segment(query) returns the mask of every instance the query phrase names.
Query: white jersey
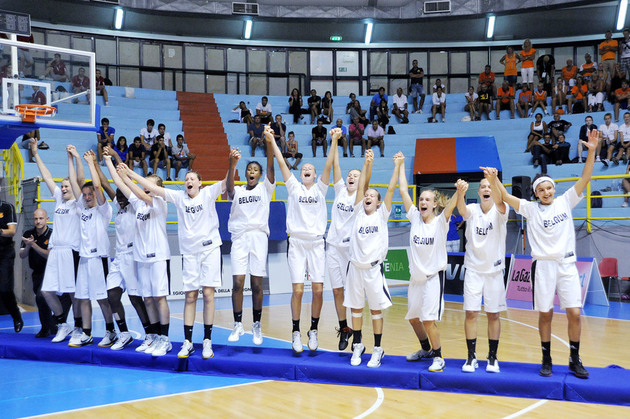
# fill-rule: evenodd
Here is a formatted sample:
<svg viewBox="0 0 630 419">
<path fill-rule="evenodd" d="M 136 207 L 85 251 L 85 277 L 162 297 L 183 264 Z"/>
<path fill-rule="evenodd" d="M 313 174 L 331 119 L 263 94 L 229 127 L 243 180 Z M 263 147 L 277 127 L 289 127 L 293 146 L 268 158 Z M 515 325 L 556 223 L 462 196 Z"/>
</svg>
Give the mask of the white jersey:
<svg viewBox="0 0 630 419">
<path fill-rule="evenodd" d="M 80 225 L 79 221 L 80 209 L 77 209 L 76 200 L 72 199 L 65 202 L 63 201 L 61 189 L 56 186 L 53 195 L 55 202 L 55 207 L 53 221 L 53 230 L 48 248 L 61 247 L 69 247 L 78 252 L 81 238 L 80 233 Z"/>
<path fill-rule="evenodd" d="M 599 126 L 599 130 L 601 133 L 603 139 L 608 140 L 608 142 L 612 141 L 616 139 L 615 136 L 616 131 L 618 131 L 618 125 L 614 123 L 612 123 L 608 126 L 604 123 Z"/>
<path fill-rule="evenodd" d="M 551 205 L 546 205 L 521 199 L 519 209 L 515 212 L 527 218 L 527 230 L 531 247 L 531 254 L 534 260 L 554 260 L 573 263 L 576 259 L 575 252 L 575 230 L 571 211 L 583 197 L 583 195 L 578 196 L 574 186 L 553 201 Z"/>
<path fill-rule="evenodd" d="M 621 142 L 626 142 L 630 141 L 630 126 L 625 124 L 620 125 L 618 129 Z"/>
<path fill-rule="evenodd" d="M 81 209 L 80 220 L 80 229 L 81 241 L 79 251 L 79 255 L 84 258 L 101 257 L 108 257 L 110 244 L 107 230 L 112 216 L 112 208 L 106 200 L 102 205 L 97 205 L 91 208 L 86 207 L 82 195 L 80 200 L 76 202 L 77 208 Z"/>
<path fill-rule="evenodd" d="M 349 195 L 345 182 L 341 179 L 334 184 L 335 200 L 331 212 L 331 221 L 326 240 L 327 243 L 338 247 L 349 247 L 350 237 L 354 220 L 353 217 L 355 208 L 356 192 Z"/>
<path fill-rule="evenodd" d="M 350 259 L 352 262 L 371 267 L 383 262 L 387 254 L 388 246 L 388 221 L 390 213 L 387 209 L 384 203 L 380 204 L 377 210 L 368 216 L 365 211 L 363 202 L 359 202 L 354 208 L 354 221 L 352 225 L 349 245 Z"/>
<path fill-rule="evenodd" d="M 419 210 L 413 205 L 407 214 L 411 224 L 410 235 L 410 270 L 412 278 L 416 276 L 428 278 L 445 269 L 447 265 L 446 239 L 448 231 L 448 222 L 445 217 L 443 212 L 433 218 L 431 222 L 427 224 L 423 220 Z"/>
<path fill-rule="evenodd" d="M 506 226 L 509 212 L 507 206 L 504 214 L 501 213 L 494 203 L 487 213 L 484 213 L 479 204 L 470 204 L 466 207 L 469 214 L 468 218 L 465 218 L 466 224 L 465 236 L 467 241 L 464 262 L 465 268 L 476 272 L 485 273 L 490 273 L 505 270 Z"/>
<path fill-rule="evenodd" d="M 288 191 L 287 232 L 290 236 L 305 240 L 310 240 L 319 238 L 323 238 L 326 230 L 327 222 L 327 209 L 325 198 L 328 186 L 320 180 L 309 189 L 308 189 L 292 175 L 286 182 L 286 186 Z"/>
<path fill-rule="evenodd" d="M 136 225 L 134 239 L 134 260 L 145 263 L 165 260 L 170 259 L 170 249 L 166 229 L 167 204 L 165 200 L 157 195 L 153 197 L 153 204 L 149 205 L 133 194 L 130 194 L 129 201 L 135 210 Z"/>
<path fill-rule="evenodd" d="M 150 146 L 154 144 L 155 140 L 155 139 L 159 134 L 157 129 L 153 129 L 149 132 L 146 128 L 142 128 L 140 132 L 140 136 L 144 137 L 146 143 Z M 149 150 L 146 151 L 149 152 Z"/>
<path fill-rule="evenodd" d="M 186 191 L 165 189 L 165 197 L 174 204 L 177 209 L 178 219 L 178 233 L 180 252 L 185 255 L 195 254 L 216 248 L 222 244 L 219 232 L 219 222 L 215 202 L 222 191 L 223 182 L 218 182 L 201 189 L 195 198 L 191 198 Z"/>
<path fill-rule="evenodd" d="M 269 237 L 269 223 L 268 225 L 271 198 L 275 187 L 275 182 L 271 183 L 265 175 L 263 182 L 259 182 L 254 188 L 248 190 L 246 185 L 238 186 L 234 187 L 234 192 L 228 224 L 228 230 L 232 235 L 232 240 L 238 239 L 245 232 L 258 230 L 263 232 Z"/>
<path fill-rule="evenodd" d="M 133 241 L 135 233 L 135 222 L 136 216 L 133 208 L 131 204 L 129 204 L 124 208 L 122 208 L 116 198 L 112 201 L 117 211 L 115 219 L 116 243 L 116 255 L 120 255 L 130 253 L 133 251 Z"/>
</svg>

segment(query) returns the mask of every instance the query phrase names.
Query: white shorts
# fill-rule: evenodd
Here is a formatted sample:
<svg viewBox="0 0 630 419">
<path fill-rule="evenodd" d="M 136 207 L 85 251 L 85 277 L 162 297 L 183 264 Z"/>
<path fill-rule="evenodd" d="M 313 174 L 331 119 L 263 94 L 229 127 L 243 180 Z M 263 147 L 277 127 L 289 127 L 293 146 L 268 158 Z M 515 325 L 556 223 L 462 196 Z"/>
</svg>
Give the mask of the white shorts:
<svg viewBox="0 0 630 419">
<path fill-rule="evenodd" d="M 46 264 L 46 268 L 41 290 L 51 292 L 55 292 L 59 294 L 68 293 L 75 293 L 75 287 L 76 275 L 73 251 L 70 247 L 56 247 L 50 250 Z"/>
<path fill-rule="evenodd" d="M 326 254 L 326 258 L 330 282 L 333 289 L 343 288 L 346 286 L 349 267 L 349 247 L 338 247 L 333 245 L 329 245 Z"/>
<path fill-rule="evenodd" d="M 306 240 L 298 239 L 293 237 L 289 239 L 287 259 L 292 283 L 304 283 L 306 274 L 307 274 L 311 282 L 316 283 L 323 283 L 325 276 L 325 260 L 324 239 Z"/>
<path fill-rule="evenodd" d="M 199 253 L 183 255 L 183 267 L 182 271 L 183 291 L 196 291 L 203 287 L 221 287 L 222 283 L 222 263 L 220 246 L 217 246 L 213 248 Z"/>
<path fill-rule="evenodd" d="M 170 270 L 169 261 L 163 260 L 164 261 L 144 262 L 136 262 L 137 266 L 139 289 L 142 297 L 159 297 L 168 296 L 170 293 Z"/>
<path fill-rule="evenodd" d="M 551 260 L 538 260 L 533 262 L 531 272 L 531 281 L 534 294 L 534 310 L 541 312 L 547 312 L 553 309 L 555 293 L 557 292 L 561 305 L 561 309 L 572 308 L 582 308 L 582 300 L 580 280 L 575 262 L 562 263 Z"/>
<path fill-rule="evenodd" d="M 137 274 L 137 264 L 134 260 L 132 251 L 128 253 L 117 254 L 110 266 L 109 273 L 107 277 L 107 288 L 108 290 L 119 287 L 127 291 L 128 295 L 133 296 L 141 296 L 140 292 Z"/>
<path fill-rule="evenodd" d="M 362 309 L 365 305 L 365 297 L 367 296 L 369 310 L 383 310 L 391 306 L 392 303 L 386 281 L 383 274 L 383 264 L 379 264 L 367 269 L 359 268 L 350 263 L 348 267 L 348 272 L 343 305 L 352 309 Z"/>
<path fill-rule="evenodd" d="M 425 281 L 411 279 L 408 291 L 408 311 L 405 318 L 407 320 L 418 318 L 422 321 L 440 321 L 444 310 L 444 301 L 443 297 L 445 272 L 441 271 L 430 277 Z"/>
<path fill-rule="evenodd" d="M 522 83 L 533 83 L 534 67 L 529 67 L 531 68 L 523 68 L 521 69 Z"/>
<path fill-rule="evenodd" d="M 87 258 L 81 257 L 79 261 L 79 265 L 77 275 L 75 298 L 79 299 L 100 300 L 107 299 L 107 288 L 108 258 L 94 257 Z"/>
<path fill-rule="evenodd" d="M 503 277 L 503 270 L 491 273 L 481 273 L 466 269 L 465 273 L 464 284 L 464 311 L 481 311 L 482 295 L 483 299 L 485 312 L 492 313 L 497 313 L 506 310 L 506 292 Z"/>
<path fill-rule="evenodd" d="M 268 238 L 267 234 L 258 230 L 246 232 L 240 235 L 237 239 L 233 240 L 230 254 L 232 270 L 232 275 L 245 275 L 249 273 L 254 276 L 264 277 L 268 274 L 266 269 L 268 249 Z"/>
</svg>

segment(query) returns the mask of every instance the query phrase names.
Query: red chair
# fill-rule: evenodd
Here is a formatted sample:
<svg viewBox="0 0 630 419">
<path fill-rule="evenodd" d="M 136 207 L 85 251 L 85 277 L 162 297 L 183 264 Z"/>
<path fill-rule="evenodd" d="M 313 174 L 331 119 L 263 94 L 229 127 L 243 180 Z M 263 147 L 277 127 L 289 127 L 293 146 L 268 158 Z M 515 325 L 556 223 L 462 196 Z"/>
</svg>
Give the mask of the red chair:
<svg viewBox="0 0 630 419">
<path fill-rule="evenodd" d="M 608 295 L 609 299 L 615 298 L 616 299 L 621 299 L 621 279 L 618 274 L 618 262 L 616 258 L 602 258 L 599 264 L 599 269 L 600 275 L 602 279 L 607 278 L 609 282 L 608 289 Z M 616 293 L 613 293 L 613 283 L 617 284 L 616 285 Z"/>
</svg>

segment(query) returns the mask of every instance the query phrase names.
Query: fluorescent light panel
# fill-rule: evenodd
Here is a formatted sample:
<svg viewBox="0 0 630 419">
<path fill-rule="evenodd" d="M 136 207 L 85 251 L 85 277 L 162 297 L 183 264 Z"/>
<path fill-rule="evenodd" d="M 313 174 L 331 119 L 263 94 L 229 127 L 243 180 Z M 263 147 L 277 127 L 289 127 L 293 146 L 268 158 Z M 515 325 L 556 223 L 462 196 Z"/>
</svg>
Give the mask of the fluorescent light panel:
<svg viewBox="0 0 630 419">
<path fill-rule="evenodd" d="M 369 44 L 371 41 L 372 34 L 373 28 L 373 23 L 371 22 L 367 22 L 366 26 L 365 39 L 365 44 Z"/>
<path fill-rule="evenodd" d="M 628 0 L 620 0 L 618 11 L 618 15 L 617 19 L 616 30 L 618 31 L 623 29 L 625 24 L 627 9 L 628 4 Z"/>
<path fill-rule="evenodd" d="M 117 8 L 115 12 L 115 18 L 114 27 L 116 30 L 120 30 L 122 28 L 124 15 L 124 10 L 120 8 Z"/>
<path fill-rule="evenodd" d="M 244 38 L 246 39 L 250 39 L 252 30 L 253 22 L 252 20 L 247 20 L 245 21 L 245 25 Z"/>
<path fill-rule="evenodd" d="M 487 27 L 487 31 L 486 38 L 490 39 L 493 37 L 494 33 L 494 28 L 495 24 L 496 16 L 489 16 L 488 19 Z"/>
</svg>

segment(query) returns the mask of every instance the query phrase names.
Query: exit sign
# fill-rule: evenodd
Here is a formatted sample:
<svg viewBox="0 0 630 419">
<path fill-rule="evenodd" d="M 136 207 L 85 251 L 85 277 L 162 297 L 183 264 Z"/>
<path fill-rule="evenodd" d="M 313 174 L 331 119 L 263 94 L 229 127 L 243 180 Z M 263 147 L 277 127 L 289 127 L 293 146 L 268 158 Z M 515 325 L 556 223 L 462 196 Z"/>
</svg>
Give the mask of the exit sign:
<svg viewBox="0 0 630 419">
<path fill-rule="evenodd" d="M 330 40 L 333 41 L 338 42 L 342 41 L 342 36 L 341 36 L 335 35 L 337 36 L 330 36 Z"/>
</svg>

